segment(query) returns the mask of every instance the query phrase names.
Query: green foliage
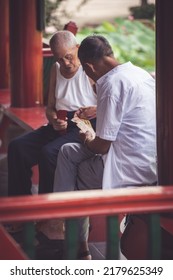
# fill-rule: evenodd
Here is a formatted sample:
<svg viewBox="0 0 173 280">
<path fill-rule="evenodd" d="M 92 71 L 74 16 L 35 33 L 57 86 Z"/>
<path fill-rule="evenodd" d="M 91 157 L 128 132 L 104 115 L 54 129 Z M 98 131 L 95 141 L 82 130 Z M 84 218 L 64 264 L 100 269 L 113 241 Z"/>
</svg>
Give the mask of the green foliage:
<svg viewBox="0 0 173 280">
<path fill-rule="evenodd" d="M 89 35 L 96 34 L 102 35 L 107 38 L 111 45 L 114 52 L 116 58 L 122 63 L 130 61 L 136 65 L 141 67 L 151 72 L 155 70 L 155 31 L 147 26 L 141 22 L 137 20 L 129 21 L 131 20 L 120 18 L 116 18 L 114 23 L 104 22 L 96 28 L 90 28 L 88 27 L 83 29 L 77 34 L 77 38 L 80 43 L 85 37 Z"/>
</svg>

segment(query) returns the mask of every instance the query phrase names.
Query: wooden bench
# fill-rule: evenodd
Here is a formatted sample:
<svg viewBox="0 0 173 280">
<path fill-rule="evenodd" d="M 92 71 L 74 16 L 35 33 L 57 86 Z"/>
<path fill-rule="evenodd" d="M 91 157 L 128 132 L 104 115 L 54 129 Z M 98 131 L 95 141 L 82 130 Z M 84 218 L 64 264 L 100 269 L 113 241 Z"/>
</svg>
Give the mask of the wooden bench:
<svg viewBox="0 0 173 280">
<path fill-rule="evenodd" d="M 34 130 L 47 123 L 47 119 L 45 113 L 45 106 L 41 106 L 29 108 L 14 108 L 10 107 L 10 92 L 7 90 L 0 90 L 0 155 L 3 160 L 4 161 L 6 157 L 8 145 L 11 140 L 17 136 L 30 131 Z M 38 169 L 36 165 L 34 168 L 33 166 L 33 174 L 32 178 L 33 184 L 37 185 L 38 183 Z M 5 173 L 7 174 L 7 169 Z"/>
<path fill-rule="evenodd" d="M 47 119 L 45 113 L 45 107 L 43 106 L 38 106 L 40 107 L 24 108 L 10 108 L 12 107 L 6 108 L 3 111 L 3 112 L 5 116 L 25 130 L 28 131 L 30 131 L 38 128 L 42 125 L 46 124 L 47 123 Z"/>
<path fill-rule="evenodd" d="M 5 134 L 7 133 L 8 128 L 10 124 L 13 124 L 20 127 L 23 131 L 23 132 L 27 131 L 31 131 L 47 123 L 47 119 L 45 113 L 45 107 L 43 106 L 34 107 L 30 108 L 14 108 L 10 107 L 10 92 L 7 90 L 0 90 L 0 107 L 1 119 L 0 134 L 0 138 L 2 142 L 1 149 L 0 147 L 0 152 L 5 151 L 5 147 L 7 146 Z"/>
</svg>

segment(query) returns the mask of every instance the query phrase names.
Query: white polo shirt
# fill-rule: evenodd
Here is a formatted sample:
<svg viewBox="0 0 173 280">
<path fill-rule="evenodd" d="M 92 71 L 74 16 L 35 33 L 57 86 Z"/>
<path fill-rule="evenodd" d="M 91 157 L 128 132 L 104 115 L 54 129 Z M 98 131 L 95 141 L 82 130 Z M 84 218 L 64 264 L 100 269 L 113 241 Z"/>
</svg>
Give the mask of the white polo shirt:
<svg viewBox="0 0 173 280">
<path fill-rule="evenodd" d="M 130 62 L 117 66 L 99 79 L 96 84 L 97 94 L 97 116 L 96 135 L 103 139 L 113 141 L 107 154 L 103 156 L 104 166 L 103 181 L 102 186 L 104 189 L 108 188 L 112 188 L 152 184 L 157 181 L 156 168 L 156 118 L 155 81 L 145 70 L 135 66 Z"/>
</svg>

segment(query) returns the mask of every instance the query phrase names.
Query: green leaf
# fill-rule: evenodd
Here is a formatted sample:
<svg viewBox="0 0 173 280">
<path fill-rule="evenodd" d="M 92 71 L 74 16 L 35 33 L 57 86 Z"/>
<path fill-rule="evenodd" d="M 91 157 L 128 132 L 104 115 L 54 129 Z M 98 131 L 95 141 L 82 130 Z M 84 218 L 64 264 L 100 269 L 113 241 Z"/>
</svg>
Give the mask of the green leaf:
<svg viewBox="0 0 173 280">
<path fill-rule="evenodd" d="M 112 23 L 105 21 L 101 24 L 95 28 L 84 28 L 77 34 L 77 38 L 80 43 L 85 37 L 89 35 L 96 34 L 103 35 L 108 40 L 112 47 L 115 57 L 122 63 L 128 61 L 130 61 L 138 66 L 150 71 L 155 71 L 155 31 L 144 24 L 138 20 L 131 21 L 127 19 L 121 18 L 116 18 L 114 22 Z"/>
</svg>

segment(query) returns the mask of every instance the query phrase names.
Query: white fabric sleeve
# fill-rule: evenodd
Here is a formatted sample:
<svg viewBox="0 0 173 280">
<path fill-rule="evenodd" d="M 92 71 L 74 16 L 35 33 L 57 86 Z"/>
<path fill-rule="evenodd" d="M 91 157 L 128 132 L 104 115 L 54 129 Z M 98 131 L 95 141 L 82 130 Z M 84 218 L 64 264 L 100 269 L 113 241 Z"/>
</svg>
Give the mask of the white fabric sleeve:
<svg viewBox="0 0 173 280">
<path fill-rule="evenodd" d="M 116 96 L 113 96 L 109 93 L 106 94 L 108 95 L 104 94 L 104 96 L 100 101 L 97 108 L 97 119 L 96 136 L 97 136 L 103 139 L 111 141 L 115 141 L 117 136 L 118 131 L 122 120 L 123 110 L 122 101 L 118 100 Z"/>
</svg>

